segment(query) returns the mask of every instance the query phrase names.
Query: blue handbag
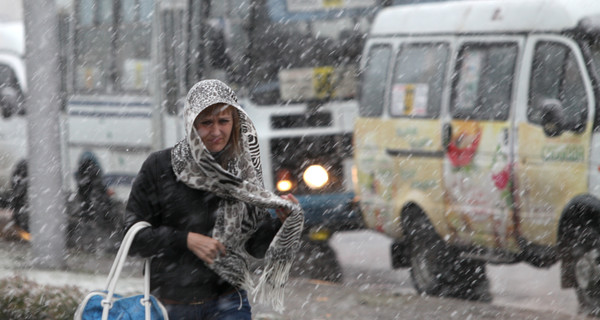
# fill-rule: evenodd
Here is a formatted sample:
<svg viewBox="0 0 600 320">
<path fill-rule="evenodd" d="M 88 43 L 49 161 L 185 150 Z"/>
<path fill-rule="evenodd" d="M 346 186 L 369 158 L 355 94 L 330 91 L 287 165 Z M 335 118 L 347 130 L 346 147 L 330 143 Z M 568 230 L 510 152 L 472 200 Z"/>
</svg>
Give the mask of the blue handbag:
<svg viewBox="0 0 600 320">
<path fill-rule="evenodd" d="M 114 261 L 111 268 L 104 290 L 93 291 L 87 295 L 78 307 L 74 316 L 74 320 L 132 320 L 136 319 L 155 320 L 168 320 L 168 315 L 164 306 L 154 297 L 150 295 L 150 258 L 146 258 L 144 265 L 145 270 L 144 275 L 144 294 L 125 297 L 115 293 L 116 284 L 126 259 L 130 247 L 137 232 L 142 229 L 151 225 L 146 222 L 138 222 L 130 228 L 125 236 Z"/>
</svg>

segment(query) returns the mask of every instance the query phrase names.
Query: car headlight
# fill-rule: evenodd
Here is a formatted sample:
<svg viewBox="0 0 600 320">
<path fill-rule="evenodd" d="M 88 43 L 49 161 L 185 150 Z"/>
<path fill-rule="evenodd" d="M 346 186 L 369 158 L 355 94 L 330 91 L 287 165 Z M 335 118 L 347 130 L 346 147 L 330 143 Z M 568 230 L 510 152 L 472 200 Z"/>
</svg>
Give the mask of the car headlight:
<svg viewBox="0 0 600 320">
<path fill-rule="evenodd" d="M 319 189 L 326 185 L 329 180 L 329 175 L 327 171 L 323 166 L 319 165 L 311 165 L 304 171 L 303 175 L 303 179 L 307 186 L 312 189 Z"/>
<path fill-rule="evenodd" d="M 276 187 L 279 192 L 288 192 L 294 188 L 295 182 L 292 177 L 292 175 L 290 171 L 286 169 L 282 169 L 277 172 L 277 180 Z"/>
<path fill-rule="evenodd" d="M 281 180 L 277 182 L 277 190 L 281 192 L 287 192 L 291 190 L 293 185 L 291 181 L 289 180 Z"/>
</svg>

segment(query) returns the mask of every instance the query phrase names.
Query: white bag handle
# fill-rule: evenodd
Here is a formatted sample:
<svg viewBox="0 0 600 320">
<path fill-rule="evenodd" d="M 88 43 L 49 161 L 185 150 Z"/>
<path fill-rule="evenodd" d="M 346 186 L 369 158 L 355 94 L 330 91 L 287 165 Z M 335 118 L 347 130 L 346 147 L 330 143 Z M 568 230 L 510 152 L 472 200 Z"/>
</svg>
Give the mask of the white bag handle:
<svg viewBox="0 0 600 320">
<path fill-rule="evenodd" d="M 102 320 L 107 320 L 109 311 L 112 306 L 112 302 L 117 282 L 128 254 L 131 245 L 138 231 L 152 225 L 144 221 L 140 221 L 133 225 L 128 231 L 124 237 L 110 270 L 105 287 L 107 294 L 106 298 L 102 301 L 103 309 Z M 144 264 L 145 269 L 144 280 L 144 297 L 141 302 L 145 307 L 145 320 L 151 320 L 150 282 L 150 258 L 146 258 Z"/>
</svg>

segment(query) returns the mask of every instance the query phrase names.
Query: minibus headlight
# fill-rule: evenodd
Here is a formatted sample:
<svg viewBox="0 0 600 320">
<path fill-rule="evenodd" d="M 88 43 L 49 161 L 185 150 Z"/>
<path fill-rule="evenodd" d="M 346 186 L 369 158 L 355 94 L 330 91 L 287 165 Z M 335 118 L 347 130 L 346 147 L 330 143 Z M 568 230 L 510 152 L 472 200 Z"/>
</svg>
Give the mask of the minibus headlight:
<svg viewBox="0 0 600 320">
<path fill-rule="evenodd" d="M 303 179 L 307 186 L 312 189 L 319 189 L 326 185 L 329 180 L 329 175 L 327 171 L 323 166 L 319 165 L 311 165 L 304 171 L 303 175 Z"/>
<path fill-rule="evenodd" d="M 282 169 L 277 172 L 277 178 L 276 187 L 279 192 L 288 192 L 294 188 L 295 183 L 293 179 L 290 171 L 286 169 Z"/>
</svg>

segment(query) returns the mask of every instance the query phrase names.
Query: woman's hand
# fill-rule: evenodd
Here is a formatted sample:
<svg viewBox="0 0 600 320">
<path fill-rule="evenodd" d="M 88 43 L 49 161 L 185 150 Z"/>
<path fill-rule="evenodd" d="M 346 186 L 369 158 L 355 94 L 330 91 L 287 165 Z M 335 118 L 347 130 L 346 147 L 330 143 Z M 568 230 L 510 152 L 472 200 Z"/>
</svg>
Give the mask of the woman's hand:
<svg viewBox="0 0 600 320">
<path fill-rule="evenodd" d="M 225 255 L 226 251 L 225 246 L 217 240 L 213 238 L 197 233 L 189 232 L 187 238 L 187 245 L 188 249 L 194 253 L 195 255 L 208 264 L 212 264 L 217 257 L 221 255 Z"/>
<path fill-rule="evenodd" d="M 276 213 L 281 222 L 284 223 L 287 218 L 290 215 L 291 211 L 287 209 L 281 208 L 276 208 Z M 297 204 L 300 202 L 291 194 L 284 194 L 286 195 L 281 195 L 281 198 L 285 199 L 295 204 Z"/>
</svg>

